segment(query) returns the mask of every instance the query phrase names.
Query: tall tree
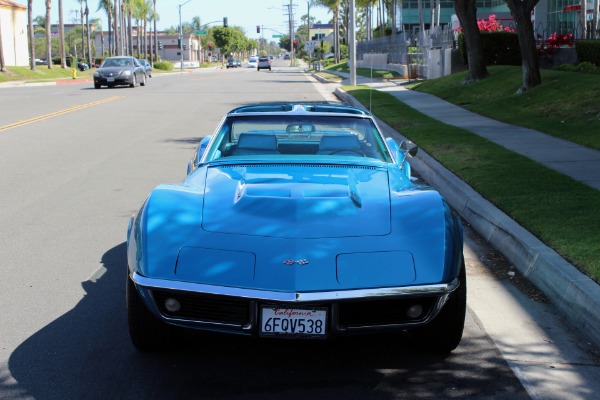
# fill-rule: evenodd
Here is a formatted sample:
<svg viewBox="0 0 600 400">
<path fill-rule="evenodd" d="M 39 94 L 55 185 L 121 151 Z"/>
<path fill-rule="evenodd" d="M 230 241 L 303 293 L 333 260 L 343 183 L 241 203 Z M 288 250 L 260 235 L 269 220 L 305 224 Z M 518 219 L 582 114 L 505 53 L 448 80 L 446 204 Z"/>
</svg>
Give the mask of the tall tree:
<svg viewBox="0 0 600 400">
<path fill-rule="evenodd" d="M 59 0 L 59 18 L 58 31 L 59 39 L 58 37 L 59 44 L 59 48 L 61 68 L 66 69 L 67 65 L 66 64 L 65 38 L 64 28 L 63 7 L 63 0 Z"/>
<path fill-rule="evenodd" d="M 78 0 L 78 1 L 80 5 L 80 21 L 81 31 L 82 51 L 82 57 L 86 59 L 86 50 L 85 39 L 84 18 L 84 10 L 83 5 L 85 1 L 86 0 Z"/>
<path fill-rule="evenodd" d="M 89 1 L 85 0 L 85 16 L 86 32 L 87 46 L 87 50 L 88 58 L 87 56 L 88 64 L 91 68 L 92 64 L 92 51 L 90 34 L 89 13 L 88 2 Z"/>
<path fill-rule="evenodd" d="M 50 20 L 51 22 L 51 0 L 45 0 L 46 14 L 46 57 L 47 61 L 48 69 L 52 69 L 52 58 L 51 25 Z"/>
<path fill-rule="evenodd" d="M 115 55 L 122 55 L 121 34 L 120 36 L 119 28 L 120 24 L 119 23 L 120 7 L 119 0 L 114 0 L 114 9 L 113 7 L 114 16 L 113 20 L 114 26 L 114 35 L 115 51 Z"/>
<path fill-rule="evenodd" d="M 2 29 L 1 18 L 0 21 L 0 72 L 6 72 L 5 60 L 4 58 L 3 47 L 2 42 L 3 44 L 2 37 Z"/>
<path fill-rule="evenodd" d="M 328 9 L 329 11 L 333 13 L 334 31 L 335 60 L 336 64 L 340 62 L 339 39 L 339 33 L 340 11 L 340 4 L 341 0 L 315 0 L 314 4 Z"/>
<path fill-rule="evenodd" d="M 483 55 L 483 51 L 481 42 L 480 33 L 477 22 L 475 0 L 454 0 L 455 10 L 461 26 L 464 36 L 466 45 L 468 68 L 468 74 L 463 83 L 464 84 L 484 79 L 488 74 Z"/>
<path fill-rule="evenodd" d="M 522 67 L 523 73 L 522 86 L 518 89 L 517 94 L 541 84 L 541 76 L 533 28 L 531 21 L 531 12 L 539 0 L 505 0 L 511 12 L 512 17 L 516 23 L 516 29 L 521 53 Z"/>
<path fill-rule="evenodd" d="M 33 12 L 32 7 L 33 0 L 28 0 L 28 33 L 29 49 L 29 53 L 30 69 L 34 71 L 36 69 L 35 60 L 36 56 L 35 49 L 34 35 L 33 16 Z"/>
<path fill-rule="evenodd" d="M 158 47 L 157 28 L 157 21 L 159 17 L 159 16 L 156 10 L 156 0 L 153 0 L 153 21 L 154 41 L 154 48 L 156 52 L 157 55 L 158 53 Z M 154 52 L 153 55 L 152 60 L 152 65 L 155 65 L 153 64 L 154 58 Z"/>
<path fill-rule="evenodd" d="M 109 39 L 109 55 L 113 55 L 114 43 L 113 45 L 112 30 L 113 4 L 111 0 L 99 0 L 97 11 L 104 10 L 107 16 L 108 31 Z M 104 54 L 101 55 L 104 56 Z"/>
</svg>

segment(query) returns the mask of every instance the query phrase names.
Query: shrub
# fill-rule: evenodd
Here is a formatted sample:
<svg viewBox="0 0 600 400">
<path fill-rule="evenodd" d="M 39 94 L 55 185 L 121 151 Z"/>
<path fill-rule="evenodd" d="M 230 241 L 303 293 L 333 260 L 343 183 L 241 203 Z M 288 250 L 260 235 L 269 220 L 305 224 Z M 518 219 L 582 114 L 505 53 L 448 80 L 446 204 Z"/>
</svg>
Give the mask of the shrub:
<svg viewBox="0 0 600 400">
<path fill-rule="evenodd" d="M 167 61 L 160 61 L 154 63 L 154 68 L 157 69 L 168 71 L 172 71 L 173 69 L 174 68 L 172 63 Z"/>
<path fill-rule="evenodd" d="M 521 65 L 521 60 L 520 49 L 517 34 L 506 31 L 501 31 L 487 32 L 481 32 L 481 41 L 483 49 L 485 62 L 486 65 Z M 458 48 L 459 54 L 464 64 L 468 64 L 465 39 L 462 31 L 458 37 Z"/>
<path fill-rule="evenodd" d="M 589 62 L 596 65 L 596 66 L 600 66 L 600 41 L 596 40 L 582 40 L 577 41 L 575 45 L 576 50 L 577 54 L 578 60 L 582 62 Z"/>
</svg>

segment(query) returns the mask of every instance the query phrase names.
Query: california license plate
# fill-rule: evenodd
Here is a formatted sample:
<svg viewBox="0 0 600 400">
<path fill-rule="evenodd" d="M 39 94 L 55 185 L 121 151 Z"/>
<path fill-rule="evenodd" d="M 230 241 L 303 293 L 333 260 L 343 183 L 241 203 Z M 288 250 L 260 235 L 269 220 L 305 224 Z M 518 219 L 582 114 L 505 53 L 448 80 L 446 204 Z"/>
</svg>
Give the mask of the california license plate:
<svg viewBox="0 0 600 400">
<path fill-rule="evenodd" d="M 107 78 L 107 82 L 114 82 L 115 80 L 116 79 L 112 77 L 108 77 L 110 78 Z"/>
<path fill-rule="evenodd" d="M 326 334 L 327 316 L 327 312 L 326 308 L 292 308 L 276 306 L 263 306 L 261 310 L 261 327 L 260 332 L 261 336 L 293 337 L 300 338 L 304 337 L 309 338 L 324 338 Z"/>
</svg>

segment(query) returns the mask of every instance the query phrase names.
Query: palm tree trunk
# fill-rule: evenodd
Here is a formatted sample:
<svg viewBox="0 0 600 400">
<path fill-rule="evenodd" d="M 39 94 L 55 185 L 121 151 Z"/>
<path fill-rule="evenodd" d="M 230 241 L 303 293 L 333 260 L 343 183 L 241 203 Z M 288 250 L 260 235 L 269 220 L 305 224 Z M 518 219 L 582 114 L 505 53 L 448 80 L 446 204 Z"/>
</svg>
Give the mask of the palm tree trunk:
<svg viewBox="0 0 600 400">
<path fill-rule="evenodd" d="M 61 68 L 66 69 L 66 58 L 64 41 L 65 39 L 64 31 L 63 10 L 63 0 L 59 0 L 59 24 L 58 28 L 59 38 L 59 49 L 61 64 Z"/>
<path fill-rule="evenodd" d="M 2 32 L 1 19 L 0 21 L 0 72 L 6 72 L 5 61 L 4 56 L 2 42 L 3 44 L 2 37 Z"/>
<path fill-rule="evenodd" d="M 91 69 L 92 63 L 91 44 L 90 35 L 89 14 L 89 10 L 87 0 L 85 0 L 85 8 L 86 28 L 87 46 L 88 60 L 88 64 Z"/>
<path fill-rule="evenodd" d="M 52 69 L 52 49 L 51 44 L 52 46 L 51 35 L 51 0 L 46 0 L 45 4 L 46 6 L 46 55 L 48 63 L 48 69 Z"/>
<path fill-rule="evenodd" d="M 33 0 L 28 0 L 28 33 L 30 64 L 30 68 L 33 72 L 36 68 L 35 61 L 36 56 L 35 51 L 34 33 L 33 22 L 33 15 L 32 6 Z"/>
</svg>

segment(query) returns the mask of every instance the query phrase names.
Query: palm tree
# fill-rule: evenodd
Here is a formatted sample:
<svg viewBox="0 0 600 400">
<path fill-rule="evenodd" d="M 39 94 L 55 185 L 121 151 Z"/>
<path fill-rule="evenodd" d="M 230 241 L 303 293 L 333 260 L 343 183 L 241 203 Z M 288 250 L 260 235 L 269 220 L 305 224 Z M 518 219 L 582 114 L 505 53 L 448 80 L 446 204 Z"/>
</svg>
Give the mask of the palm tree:
<svg viewBox="0 0 600 400">
<path fill-rule="evenodd" d="M 91 68 L 92 64 L 91 44 L 90 35 L 89 14 L 88 2 L 85 0 L 85 8 L 86 30 L 87 44 L 88 64 Z"/>
<path fill-rule="evenodd" d="M 58 28 L 59 38 L 59 50 L 60 56 L 61 68 L 66 69 L 67 65 L 66 64 L 66 56 L 64 40 L 65 41 L 64 27 L 63 12 L 63 0 L 59 0 L 59 24 Z"/>
<path fill-rule="evenodd" d="M 78 1 L 80 5 L 80 12 L 81 30 L 82 50 L 82 58 L 86 58 L 85 34 L 84 23 L 84 13 L 83 4 L 85 0 L 78 0 Z"/>
<path fill-rule="evenodd" d="M 52 52 L 51 43 L 52 45 L 51 38 L 51 22 L 50 24 L 51 18 L 51 0 L 45 0 L 46 14 L 46 56 L 48 67 L 48 69 L 52 69 Z"/>
<path fill-rule="evenodd" d="M 153 21 L 154 41 L 154 49 L 156 49 L 156 54 L 158 54 L 158 44 L 157 31 L 157 27 L 156 23 L 159 18 L 159 16 L 156 10 L 156 0 L 153 0 L 153 17 L 152 15 Z M 152 59 L 154 60 L 154 52 L 153 55 Z"/>
<path fill-rule="evenodd" d="M 0 22 L 0 72 L 6 72 L 5 62 L 4 57 L 2 43 L 2 33 L 1 20 Z"/>
<path fill-rule="evenodd" d="M 114 49 L 112 37 L 112 24 L 113 6 L 111 0 L 99 0 L 97 11 L 104 10 L 107 15 L 107 19 L 109 38 L 109 55 L 113 55 L 113 49 Z M 102 52 L 104 57 L 104 49 Z"/>
<path fill-rule="evenodd" d="M 315 5 L 327 8 L 333 13 L 334 29 L 334 35 L 335 57 L 335 62 L 338 63 L 340 62 L 339 39 L 339 26 L 340 6 L 341 0 L 314 0 Z"/>
</svg>

